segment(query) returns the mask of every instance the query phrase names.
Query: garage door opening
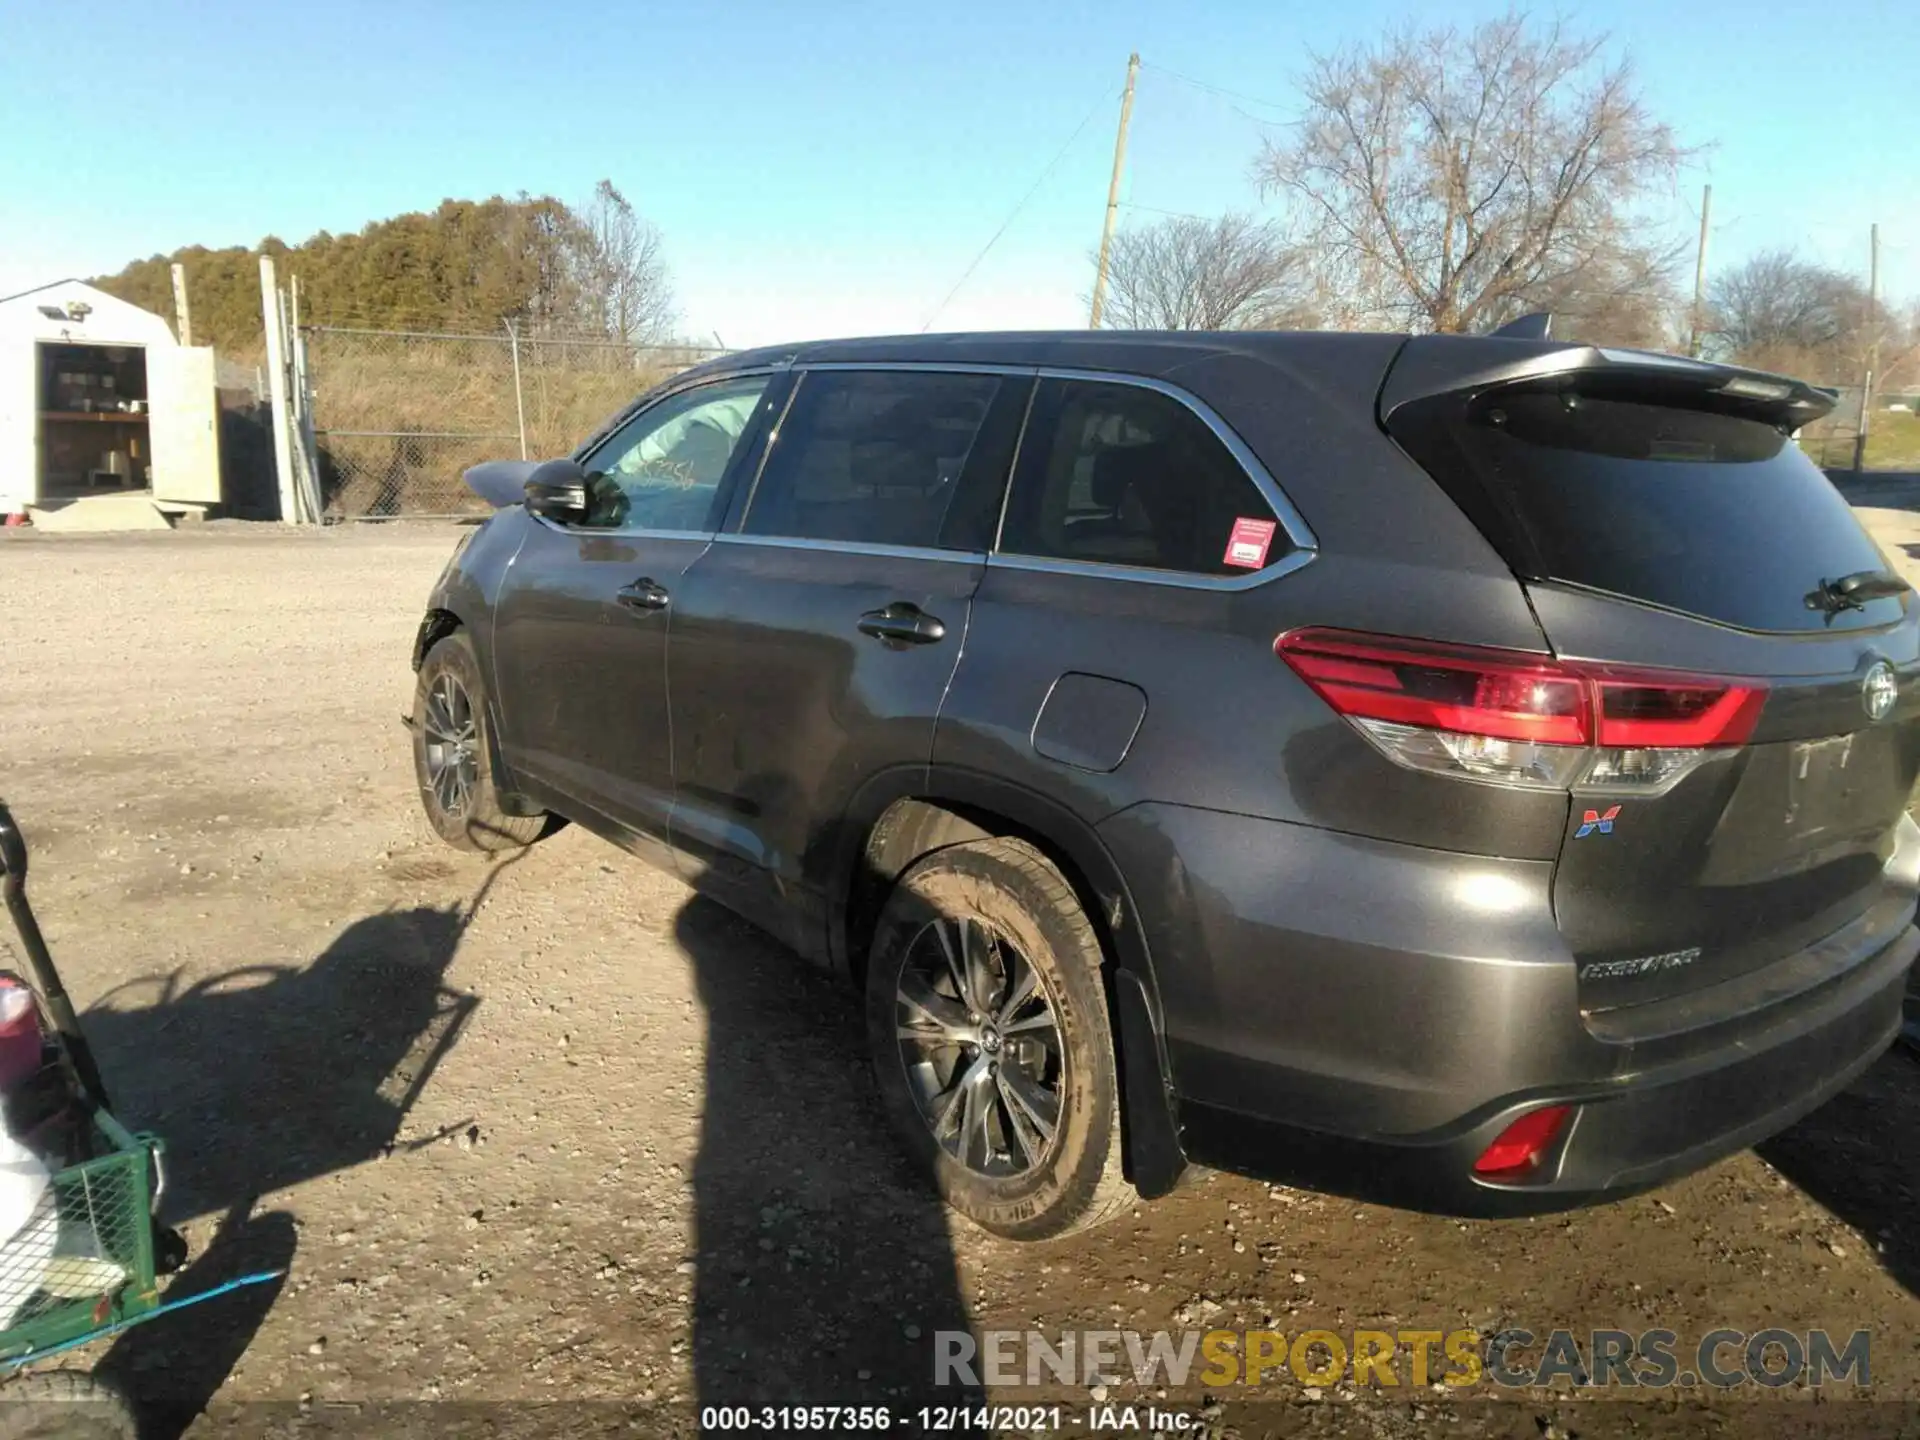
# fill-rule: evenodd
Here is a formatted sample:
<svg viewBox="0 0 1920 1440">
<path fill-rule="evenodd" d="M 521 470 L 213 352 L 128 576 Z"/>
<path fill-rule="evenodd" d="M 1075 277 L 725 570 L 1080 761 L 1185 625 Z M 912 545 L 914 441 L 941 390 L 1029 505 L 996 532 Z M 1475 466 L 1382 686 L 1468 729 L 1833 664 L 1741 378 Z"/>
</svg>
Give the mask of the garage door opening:
<svg viewBox="0 0 1920 1440">
<path fill-rule="evenodd" d="M 38 347 L 37 406 L 41 441 L 38 495 L 43 499 L 77 498 L 106 491 L 146 490 L 151 486 L 151 450 L 147 356 L 142 346 L 41 343 Z"/>
</svg>

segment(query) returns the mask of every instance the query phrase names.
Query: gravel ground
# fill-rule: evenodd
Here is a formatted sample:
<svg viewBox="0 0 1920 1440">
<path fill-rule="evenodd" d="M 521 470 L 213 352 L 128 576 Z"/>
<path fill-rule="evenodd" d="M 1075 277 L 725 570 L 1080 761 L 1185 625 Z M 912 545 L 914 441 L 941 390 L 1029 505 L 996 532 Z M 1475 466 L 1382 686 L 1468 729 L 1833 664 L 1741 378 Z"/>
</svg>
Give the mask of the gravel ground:
<svg viewBox="0 0 1920 1440">
<path fill-rule="evenodd" d="M 1094 1233 L 1039 1247 L 1011 1247 L 949 1220 L 898 1164 L 868 1090 L 852 998 L 726 913 L 575 828 L 499 865 L 440 848 L 418 815 L 402 713 L 411 699 L 406 657 L 422 601 L 455 536 L 448 527 L 394 525 L 308 535 L 218 524 L 172 534 L 113 537 L 0 536 L 0 592 L 11 620 L 0 671 L 0 787 L 30 834 L 37 908 L 124 1114 L 168 1136 L 175 1179 L 167 1204 L 194 1244 L 184 1288 L 284 1264 L 288 1279 L 134 1331 L 88 1358 L 154 1401 L 162 1433 L 449 1433 L 660 1433 L 689 1427 L 691 1403 L 921 1404 L 938 1329 L 1071 1328 L 1672 1328 L 1687 1343 L 1716 1328 L 1872 1331 L 1872 1404 L 1809 1404 L 1805 1390 L 1662 1407 L 1508 1394 L 1496 1405 L 1427 1395 L 1310 1394 L 1291 1380 L 1269 1382 L 1266 1404 L 1213 1417 L 1216 1432 L 1541 1435 L 1748 1433 L 1801 1421 L 1871 1433 L 1920 1414 L 1920 1227 L 1911 1222 L 1920 1067 L 1898 1052 L 1787 1136 L 1649 1197 L 1536 1222 L 1468 1223 L 1404 1214 L 1210 1174 Z M 1894 551 L 1920 540 L 1915 514 L 1868 511 Z M 1166 1397 L 1116 1384 L 1110 1399 L 1202 1407 L 1197 1385 Z"/>
</svg>

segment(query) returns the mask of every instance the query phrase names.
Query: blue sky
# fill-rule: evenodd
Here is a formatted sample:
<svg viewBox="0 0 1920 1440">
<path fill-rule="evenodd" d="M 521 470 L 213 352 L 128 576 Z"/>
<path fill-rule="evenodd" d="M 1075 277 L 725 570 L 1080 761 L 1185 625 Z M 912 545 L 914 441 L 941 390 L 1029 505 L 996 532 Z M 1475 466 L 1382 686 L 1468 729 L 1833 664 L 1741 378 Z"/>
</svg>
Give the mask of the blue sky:
<svg viewBox="0 0 1920 1440">
<path fill-rule="evenodd" d="M 664 231 L 687 331 L 735 345 L 854 332 L 1083 324 L 1127 51 L 1143 55 L 1121 220 L 1259 206 L 1248 172 L 1262 132 L 1290 115 L 1306 52 L 1368 38 L 1410 18 L 1470 24 L 1501 5 L 1364 0 L 1323 7 L 1250 0 L 934 5 L 817 0 L 810 4 L 409 3 L 89 5 L 78 27 L 70 7 L 0 0 L 0 294 L 195 242 L 216 246 L 345 230 L 447 197 L 546 191 L 574 201 L 608 176 Z M 1912 12 L 1876 3 L 1833 12 L 1720 0 L 1618 0 L 1563 13 L 1632 53 L 1650 102 L 1689 142 L 1713 145 L 1671 198 L 1675 226 L 1691 228 L 1703 181 L 1715 188 L 1711 264 L 1781 244 L 1865 274 L 1868 223 L 1879 220 L 1889 291 L 1920 292 L 1920 110 Z M 1056 154 L 1060 163 L 944 309 L 942 299 Z M 1174 78 L 1176 73 L 1252 99 L 1234 99 Z"/>
</svg>

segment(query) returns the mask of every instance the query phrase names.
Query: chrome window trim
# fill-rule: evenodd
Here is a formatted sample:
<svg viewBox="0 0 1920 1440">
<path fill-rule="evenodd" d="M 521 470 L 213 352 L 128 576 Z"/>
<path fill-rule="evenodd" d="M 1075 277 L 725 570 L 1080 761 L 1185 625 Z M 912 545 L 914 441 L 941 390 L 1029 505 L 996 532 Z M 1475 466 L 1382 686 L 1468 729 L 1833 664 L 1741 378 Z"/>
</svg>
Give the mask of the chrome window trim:
<svg viewBox="0 0 1920 1440">
<path fill-rule="evenodd" d="M 1318 542 L 1310 526 L 1258 457 L 1210 405 L 1184 388 L 1160 378 L 1107 370 L 1051 366 L 939 361 L 794 361 L 784 367 L 795 374 L 781 413 L 769 431 L 735 528 L 715 534 L 717 542 L 754 543 L 910 558 L 985 563 L 988 567 L 1136 582 L 1210 591 L 1237 592 L 1255 588 L 1300 570 L 1317 556 Z M 1000 549 L 1001 533 L 1037 393 L 1037 383 L 1030 393 L 1010 463 L 992 550 L 985 553 L 791 537 L 753 536 L 741 531 L 793 400 L 810 372 L 920 372 L 982 374 L 1132 386 L 1160 393 L 1188 409 L 1212 432 L 1257 487 L 1292 546 L 1286 555 L 1261 569 L 1243 575 L 1219 576 L 1108 563 L 1014 554 Z"/>
<path fill-rule="evenodd" d="M 704 528 L 688 530 L 672 530 L 640 527 L 616 529 L 595 527 L 561 525 L 542 516 L 532 515 L 529 511 L 528 518 L 557 534 L 575 539 L 603 537 L 645 540 L 688 540 L 709 543 L 716 537 L 716 532 Z"/>
<path fill-rule="evenodd" d="M 937 361 L 881 362 L 832 361 L 828 362 L 797 362 L 794 367 L 798 371 L 846 372 L 851 371 L 890 372 L 926 372 L 968 374 L 1016 375 L 1032 376 L 1041 372 L 1038 366 L 971 362 L 946 363 Z"/>
<path fill-rule="evenodd" d="M 988 562 L 989 557 L 985 551 L 966 551 L 868 542 L 799 537 L 750 535 L 739 532 L 723 532 L 712 537 L 716 543 L 874 556 L 912 560 L 924 560 L 981 565 Z"/>
<path fill-rule="evenodd" d="M 1247 445 L 1206 402 L 1181 387 L 1157 378 L 1094 370 L 1041 367 L 1038 378 L 1125 385 L 1155 391 L 1185 406 L 1206 425 L 1247 473 L 1273 510 L 1284 532 L 1297 550 L 1317 550 L 1317 538 L 1286 494 Z"/>
<path fill-rule="evenodd" d="M 988 568 L 1049 573 L 1221 592 L 1246 591 L 1279 579 L 1304 567 L 1318 555 L 1316 550 L 1302 548 L 1289 551 L 1285 556 L 1260 570 L 1237 576 L 1220 576 L 1098 562 L 1028 556 L 995 551 L 987 560 Z"/>
</svg>

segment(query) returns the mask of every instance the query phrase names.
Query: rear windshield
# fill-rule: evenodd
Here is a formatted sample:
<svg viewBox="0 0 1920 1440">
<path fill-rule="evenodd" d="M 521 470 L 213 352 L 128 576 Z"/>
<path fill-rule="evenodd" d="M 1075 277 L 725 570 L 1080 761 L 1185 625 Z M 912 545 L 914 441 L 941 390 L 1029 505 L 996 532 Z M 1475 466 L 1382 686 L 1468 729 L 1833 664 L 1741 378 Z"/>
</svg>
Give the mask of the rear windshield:
<svg viewBox="0 0 1920 1440">
<path fill-rule="evenodd" d="M 1474 398 L 1442 397 L 1397 410 L 1389 426 L 1404 448 L 1445 487 L 1522 577 L 1568 582 L 1752 630 L 1799 631 L 1875 626 L 1900 619 L 1902 600 L 1886 597 L 1831 617 L 1807 599 L 1825 581 L 1887 565 L 1833 486 L 1789 437 L 1772 425 L 1737 416 L 1573 390 L 1508 388 Z"/>
</svg>

